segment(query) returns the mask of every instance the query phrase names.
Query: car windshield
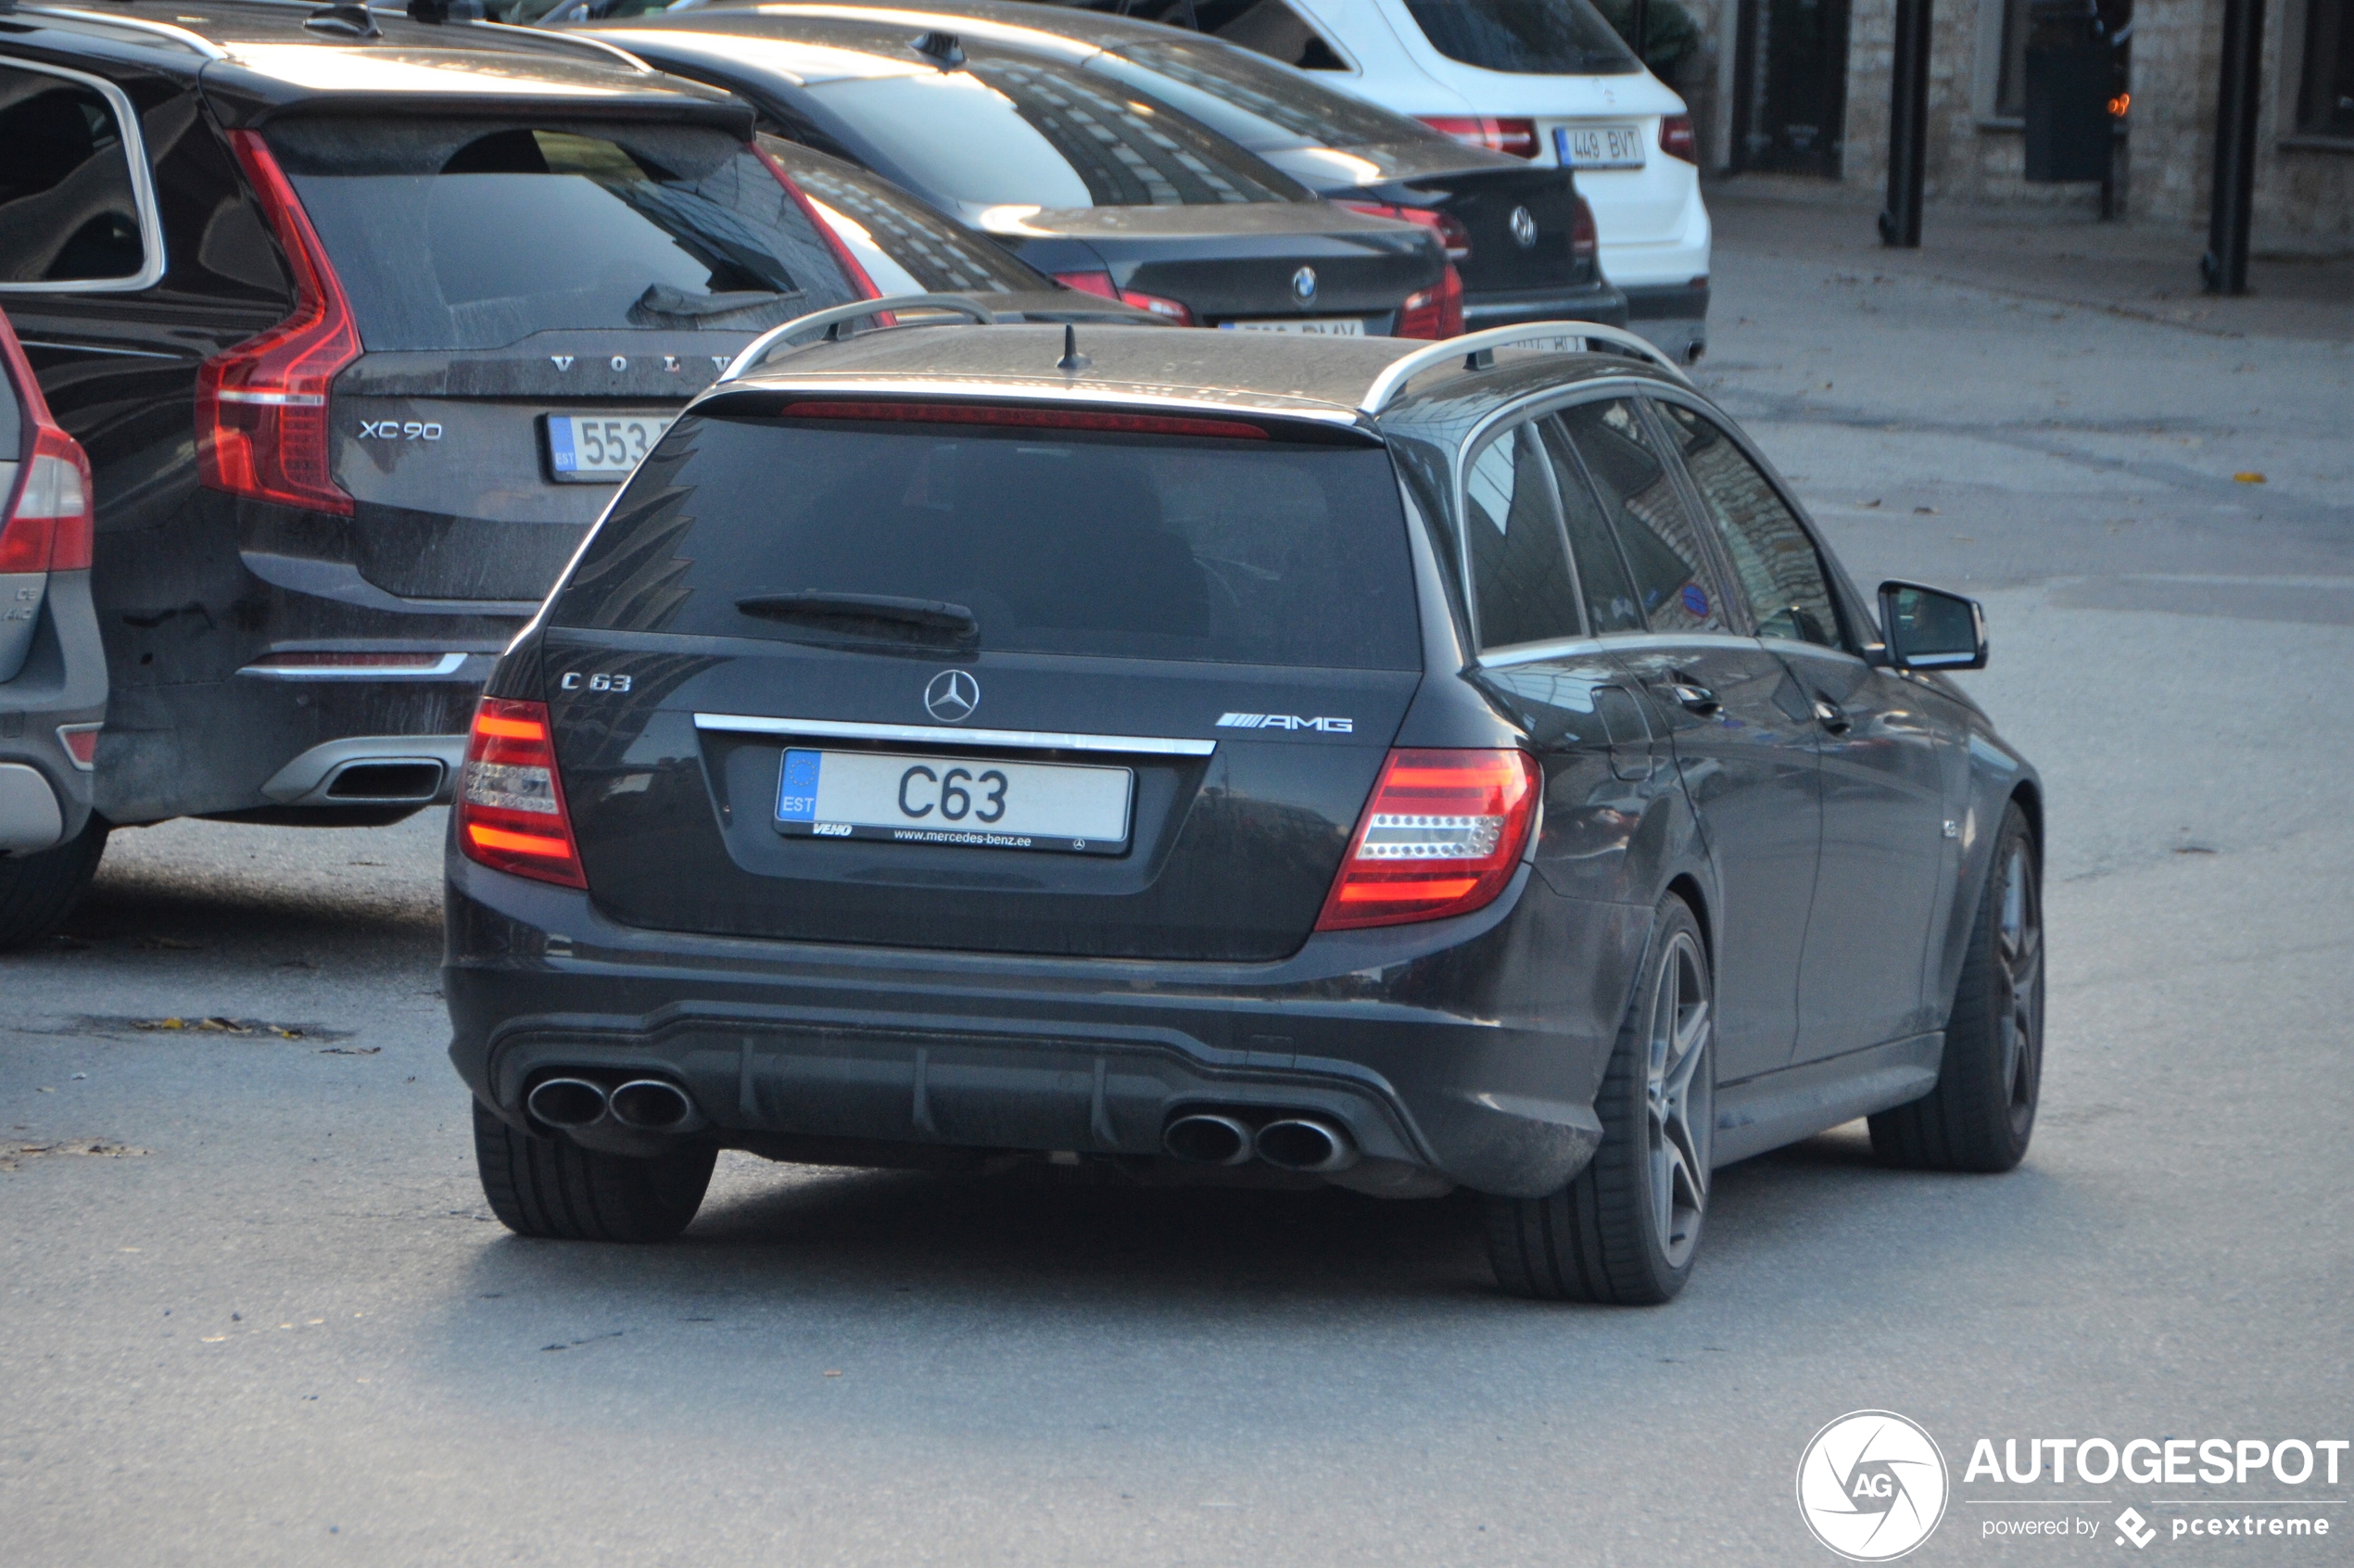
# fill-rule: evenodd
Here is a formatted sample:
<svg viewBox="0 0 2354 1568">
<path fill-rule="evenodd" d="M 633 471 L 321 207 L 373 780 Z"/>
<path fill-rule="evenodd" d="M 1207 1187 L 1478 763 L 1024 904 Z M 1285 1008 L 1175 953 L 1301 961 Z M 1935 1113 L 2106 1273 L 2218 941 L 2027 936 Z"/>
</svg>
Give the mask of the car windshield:
<svg viewBox="0 0 2354 1568">
<path fill-rule="evenodd" d="M 1449 58 L 1485 70 L 1517 74 L 1628 74 L 1641 70 L 1629 49 L 1588 0 L 1405 0 L 1407 9 L 1434 48 Z"/>
<path fill-rule="evenodd" d="M 1421 140 L 1432 134 L 1418 122 L 1331 90 L 1238 47 L 1181 38 L 1171 41 L 1129 44 L 1089 61 L 1093 68 L 1166 102 L 1244 146 L 1259 153 L 1308 146 L 1338 148 Z"/>
<path fill-rule="evenodd" d="M 984 293 L 1050 292 L 1058 285 L 999 247 L 943 216 L 889 183 L 851 166 L 780 145 L 780 155 L 792 177 L 859 259 L 882 294 L 941 292 Z"/>
<path fill-rule="evenodd" d="M 551 613 L 551 625 L 743 638 L 790 638 L 793 626 L 738 608 L 747 596 L 871 596 L 954 605 L 976 621 L 981 651 L 1335 668 L 1416 668 L 1421 655 L 1403 509 L 1388 453 L 1378 449 L 1035 430 L 996 434 L 955 427 L 805 424 L 689 416 L 647 461 L 592 540 Z"/>
<path fill-rule="evenodd" d="M 321 120 L 273 124 L 270 135 L 348 295 L 365 345 L 374 351 L 496 348 L 542 330 L 623 327 L 750 332 L 857 297 L 809 216 L 751 150 L 723 133 L 687 127 L 515 127 L 461 122 Z"/>
<path fill-rule="evenodd" d="M 1239 146 L 1164 106 L 1145 101 L 1097 73 L 1022 57 L 989 56 L 971 50 L 965 70 L 829 82 L 810 89 L 814 96 L 844 120 L 918 186 L 979 216 L 994 208 L 1068 209 L 1258 203 L 1311 199 L 1304 187 Z"/>
</svg>

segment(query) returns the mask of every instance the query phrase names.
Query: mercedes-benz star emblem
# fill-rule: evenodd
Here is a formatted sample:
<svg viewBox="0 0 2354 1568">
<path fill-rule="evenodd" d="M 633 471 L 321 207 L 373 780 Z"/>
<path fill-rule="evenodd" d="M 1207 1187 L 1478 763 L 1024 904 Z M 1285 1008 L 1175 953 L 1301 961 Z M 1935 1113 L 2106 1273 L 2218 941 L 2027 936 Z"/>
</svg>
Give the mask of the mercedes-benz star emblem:
<svg viewBox="0 0 2354 1568">
<path fill-rule="evenodd" d="M 1537 221 L 1526 207 L 1523 206 L 1513 208 L 1508 221 L 1511 234 L 1520 247 L 1525 249 L 1534 247 L 1538 241 L 1538 232 Z"/>
<path fill-rule="evenodd" d="M 1303 266 L 1292 276 L 1292 289 L 1297 299 L 1303 304 L 1312 303 L 1316 297 L 1318 284 L 1316 272 L 1312 267 Z"/>
<path fill-rule="evenodd" d="M 972 675 L 963 670 L 950 669 L 936 675 L 925 689 L 924 706 L 934 718 L 948 724 L 963 723 L 977 708 L 980 698 L 979 683 Z"/>
</svg>

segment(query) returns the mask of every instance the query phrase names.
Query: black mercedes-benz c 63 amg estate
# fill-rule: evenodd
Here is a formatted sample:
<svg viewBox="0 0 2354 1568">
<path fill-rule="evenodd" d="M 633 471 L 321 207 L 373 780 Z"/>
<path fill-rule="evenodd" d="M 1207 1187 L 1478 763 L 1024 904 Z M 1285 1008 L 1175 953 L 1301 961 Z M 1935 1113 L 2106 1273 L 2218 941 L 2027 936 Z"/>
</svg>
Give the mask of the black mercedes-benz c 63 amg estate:
<svg viewBox="0 0 2354 1568">
<path fill-rule="evenodd" d="M 1882 1157 L 1928 1170 L 2005 1170 L 2025 1153 L 2041 1069 L 2040 783 L 1943 671 L 1983 664 L 1983 625 L 1973 602 L 1905 582 L 1859 595 L 1736 424 L 1637 339 L 1598 325 L 1504 328 L 1444 343 L 1320 342 L 1088 325 L 918 324 L 761 357 L 759 344 L 691 404 L 628 483 L 487 689 L 451 819 L 446 987 L 487 1195 L 506 1224 L 537 1236 L 658 1240 L 690 1222 L 722 1147 L 798 1161 L 940 1167 L 1025 1157 L 1164 1181 L 1191 1170 L 1406 1197 L 1479 1192 L 1500 1283 L 1534 1296 L 1655 1303 L 1681 1288 L 1704 1220 L 1713 1169 L 1865 1115 Z"/>
</svg>

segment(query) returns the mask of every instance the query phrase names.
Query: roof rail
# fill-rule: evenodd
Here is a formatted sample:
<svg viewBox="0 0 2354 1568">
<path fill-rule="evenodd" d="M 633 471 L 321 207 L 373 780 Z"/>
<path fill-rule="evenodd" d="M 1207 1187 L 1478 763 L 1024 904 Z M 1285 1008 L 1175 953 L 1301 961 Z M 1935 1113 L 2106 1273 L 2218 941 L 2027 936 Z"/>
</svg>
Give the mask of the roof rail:
<svg viewBox="0 0 2354 1568">
<path fill-rule="evenodd" d="M 1561 352 L 1589 351 L 1593 344 L 1605 344 L 1657 364 L 1689 385 L 1692 384 L 1681 367 L 1651 342 L 1628 331 L 1598 323 L 1571 321 L 1540 322 L 1485 330 L 1435 343 L 1391 363 L 1369 386 L 1358 407 L 1368 414 L 1377 414 L 1413 377 L 1460 357 L 1470 369 L 1477 357 L 1505 348 L 1549 349 Z M 1575 349 L 1568 347 L 1573 339 L 1580 346 Z"/>
<path fill-rule="evenodd" d="M 169 24 L 133 17 L 92 11 L 59 6 L 40 5 L 20 6 L 21 13 L 45 15 L 100 22 L 168 39 L 208 59 L 225 59 L 229 57 L 227 51 L 191 31 Z"/>
<path fill-rule="evenodd" d="M 746 347 L 715 378 L 714 385 L 728 383 L 755 369 L 776 348 L 789 338 L 823 327 L 827 331 L 822 342 L 841 341 L 840 328 L 853 321 L 884 312 L 922 310 L 958 313 L 983 326 L 996 324 L 993 312 L 961 296 L 940 294 L 918 294 L 888 297 L 842 305 L 804 315 L 766 331 Z M 905 325 L 953 324 L 933 319 L 919 319 Z"/>
<path fill-rule="evenodd" d="M 578 33 L 532 25 L 519 25 L 475 19 L 466 25 L 526 34 L 541 40 L 555 41 L 590 49 L 615 58 L 639 73 L 654 74 L 653 68 L 633 53 L 605 41 Z"/>
</svg>

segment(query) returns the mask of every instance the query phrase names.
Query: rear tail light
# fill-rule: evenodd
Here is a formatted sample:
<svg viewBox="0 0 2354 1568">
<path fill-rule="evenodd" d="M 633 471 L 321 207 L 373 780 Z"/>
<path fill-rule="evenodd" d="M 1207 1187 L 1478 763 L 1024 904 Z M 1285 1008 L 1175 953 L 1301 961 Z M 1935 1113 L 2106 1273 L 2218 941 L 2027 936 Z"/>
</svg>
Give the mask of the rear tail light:
<svg viewBox="0 0 2354 1568">
<path fill-rule="evenodd" d="M 347 298 L 308 216 L 266 144 L 256 131 L 231 131 L 228 139 L 285 259 L 297 295 L 293 311 L 276 326 L 204 362 L 198 369 L 196 411 L 200 480 L 205 486 L 234 495 L 345 516 L 353 511 L 352 499 L 333 479 L 328 399 L 332 382 L 362 350 Z"/>
<path fill-rule="evenodd" d="M 1697 163 L 1697 146 L 1692 119 L 1688 115 L 1672 115 L 1662 118 L 1658 142 L 1663 152 L 1689 163 Z"/>
<path fill-rule="evenodd" d="M 83 569 L 91 565 L 93 540 L 92 477 L 87 459 L 79 444 L 53 424 L 37 424 L 13 503 L 0 519 L 0 575 Z"/>
<path fill-rule="evenodd" d="M 1401 310 L 1396 335 L 1400 337 L 1440 340 L 1461 335 L 1463 332 L 1462 290 L 1460 276 L 1453 263 L 1447 264 L 1440 286 L 1409 296 Z"/>
<path fill-rule="evenodd" d="M 764 163 L 816 231 L 842 269 L 857 297 L 870 299 L 881 297 L 880 290 L 840 235 L 777 159 L 755 143 L 747 144 L 749 150 Z M 896 318 L 892 312 L 877 312 L 876 319 L 881 327 L 896 325 Z"/>
<path fill-rule="evenodd" d="M 1108 271 L 1057 272 L 1055 279 L 1066 286 L 1103 297 L 1119 300 L 1134 308 L 1146 310 L 1183 326 L 1196 325 L 1195 318 L 1189 307 L 1179 301 L 1138 291 L 1119 289 Z"/>
<path fill-rule="evenodd" d="M 1343 201 L 1335 204 L 1370 216 L 1411 222 L 1429 228 L 1437 235 L 1449 260 L 1459 262 L 1468 259 L 1472 252 L 1472 241 L 1467 228 L 1452 214 L 1435 209 L 1397 206 L 1373 202 Z"/>
<path fill-rule="evenodd" d="M 1535 120 L 1524 118 L 1501 118 L 1480 116 L 1428 116 L 1420 118 L 1430 128 L 1463 143 L 1524 158 L 1535 158 L 1538 147 Z"/>
<path fill-rule="evenodd" d="M 1315 929 L 1326 931 L 1428 920 L 1472 912 L 1491 903 L 1508 885 L 1523 854 L 1536 813 L 1540 776 L 1534 757 L 1514 750 L 1398 750 L 1390 752 Z"/>
<path fill-rule="evenodd" d="M 457 832 L 461 852 L 468 858 L 494 869 L 585 891 L 586 887 L 554 754 L 549 713 L 544 702 L 485 697 L 478 702 L 456 803 Z"/>
<path fill-rule="evenodd" d="M 1571 253 L 1574 276 L 1581 282 L 1591 280 L 1599 266 L 1599 242 L 1598 230 L 1592 210 L 1583 196 L 1576 196 L 1574 200 Z"/>
</svg>

